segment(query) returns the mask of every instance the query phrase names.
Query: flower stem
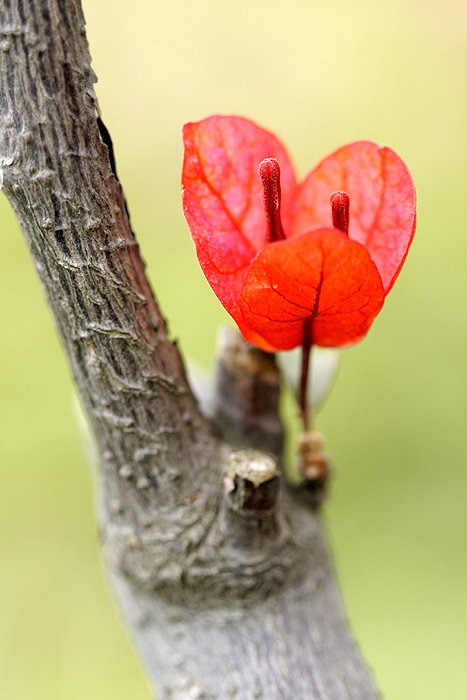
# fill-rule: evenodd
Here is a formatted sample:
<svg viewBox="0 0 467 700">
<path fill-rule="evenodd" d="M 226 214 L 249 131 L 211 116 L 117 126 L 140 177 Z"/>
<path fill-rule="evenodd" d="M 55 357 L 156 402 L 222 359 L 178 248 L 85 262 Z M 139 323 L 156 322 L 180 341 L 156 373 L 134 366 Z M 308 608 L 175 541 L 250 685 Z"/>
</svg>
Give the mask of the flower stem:
<svg viewBox="0 0 467 700">
<path fill-rule="evenodd" d="M 310 360 L 312 345 L 312 336 L 311 329 L 312 317 L 304 320 L 302 348 L 302 361 L 300 382 L 299 395 L 299 402 L 301 415 L 305 432 L 312 428 L 312 408 L 309 404 L 307 398 L 307 387 L 310 380 Z"/>
</svg>

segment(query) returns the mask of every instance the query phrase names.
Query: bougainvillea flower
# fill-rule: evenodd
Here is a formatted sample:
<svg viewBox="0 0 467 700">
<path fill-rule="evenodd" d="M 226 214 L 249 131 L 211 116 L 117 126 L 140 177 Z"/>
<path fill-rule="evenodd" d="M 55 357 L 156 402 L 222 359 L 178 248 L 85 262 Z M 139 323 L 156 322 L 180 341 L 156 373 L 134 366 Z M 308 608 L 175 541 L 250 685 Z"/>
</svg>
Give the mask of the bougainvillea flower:
<svg viewBox="0 0 467 700">
<path fill-rule="evenodd" d="M 188 123 L 184 128 L 185 151 L 182 178 L 184 211 L 204 274 L 220 301 L 237 323 L 245 338 L 267 351 L 284 350 L 309 343 L 329 347 L 341 347 L 352 344 L 363 338 L 380 309 L 402 266 L 415 231 L 415 191 L 407 166 L 391 149 L 366 141 L 355 142 L 341 148 L 326 158 L 298 184 L 288 153 L 275 136 L 243 118 L 214 116 L 197 123 Z"/>
</svg>

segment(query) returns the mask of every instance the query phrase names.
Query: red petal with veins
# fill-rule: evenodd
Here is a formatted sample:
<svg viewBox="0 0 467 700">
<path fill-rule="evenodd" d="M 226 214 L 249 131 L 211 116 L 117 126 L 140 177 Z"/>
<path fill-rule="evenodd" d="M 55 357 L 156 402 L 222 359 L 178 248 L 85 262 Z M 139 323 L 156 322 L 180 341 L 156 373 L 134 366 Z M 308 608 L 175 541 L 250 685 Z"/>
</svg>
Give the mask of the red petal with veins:
<svg viewBox="0 0 467 700">
<path fill-rule="evenodd" d="M 406 257 L 415 229 L 415 191 L 410 174 L 405 164 L 392 149 L 366 141 L 361 141 L 344 146 L 326 158 L 309 174 L 298 188 L 289 213 L 294 222 L 288 236 L 300 235 L 314 228 L 332 225 L 329 198 L 334 191 L 343 190 L 350 196 L 350 217 L 349 236 L 367 248 L 380 273 L 386 293 L 390 290 Z"/>
<path fill-rule="evenodd" d="M 266 243 L 266 224 L 258 166 L 266 158 L 276 158 L 280 163 L 283 194 L 282 202 L 286 208 L 296 187 L 295 175 L 289 158 L 284 148 L 275 136 L 248 120 L 238 117 L 213 116 L 200 122 L 186 124 L 183 131 L 185 152 L 182 174 L 183 207 L 203 272 L 220 301 L 237 322 L 241 321 L 238 305 L 238 298 L 250 264 L 256 254 Z M 285 226 L 289 223 L 284 217 Z"/>
<path fill-rule="evenodd" d="M 363 338 L 383 304 L 385 295 L 381 279 L 377 269 L 365 247 L 333 228 L 322 228 L 291 239 L 272 243 L 261 250 L 252 263 L 244 283 L 239 303 L 244 325 L 259 334 L 265 341 L 278 350 L 291 349 L 302 343 L 304 321 L 311 318 L 311 335 L 313 344 L 330 347 L 341 347 L 355 343 Z"/>
<path fill-rule="evenodd" d="M 349 144 L 327 157 L 297 186 L 289 157 L 277 137 L 241 117 L 214 117 L 184 126 L 185 153 L 182 177 L 184 211 L 203 271 L 218 298 L 238 324 L 245 338 L 268 351 L 291 348 L 303 343 L 305 319 L 311 319 L 313 343 L 326 346 L 342 346 L 357 342 L 365 335 L 403 264 L 415 230 L 415 191 L 407 167 L 391 149 L 365 141 Z M 282 224 L 286 240 L 270 243 L 258 168 L 263 159 L 275 158 L 281 166 Z M 349 237 L 332 227 L 330 195 L 339 191 L 350 196 Z"/>
</svg>

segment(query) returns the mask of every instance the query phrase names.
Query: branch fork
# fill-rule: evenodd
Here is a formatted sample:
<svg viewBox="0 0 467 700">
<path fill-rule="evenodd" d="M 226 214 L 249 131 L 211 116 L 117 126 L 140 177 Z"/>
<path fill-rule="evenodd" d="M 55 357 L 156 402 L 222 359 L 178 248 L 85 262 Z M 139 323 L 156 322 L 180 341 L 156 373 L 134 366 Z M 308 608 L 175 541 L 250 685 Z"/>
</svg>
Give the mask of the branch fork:
<svg viewBox="0 0 467 700">
<path fill-rule="evenodd" d="M 254 350 L 231 333 L 220 354 L 217 375 L 217 403 L 212 424 L 202 416 L 187 380 L 180 352 L 167 336 L 164 319 L 151 290 L 127 214 L 124 196 L 96 118 L 98 110 L 80 0 L 11 0 L 0 4 L 0 152 L 3 188 L 16 213 L 27 242 L 95 436 L 102 469 L 100 520 L 105 552 L 119 602 L 162 700 L 252 700 L 259 697 L 276 700 L 378 700 L 379 696 L 348 629 L 329 558 L 319 516 L 279 482 L 283 435 L 278 409 L 280 378 L 272 356 Z"/>
</svg>

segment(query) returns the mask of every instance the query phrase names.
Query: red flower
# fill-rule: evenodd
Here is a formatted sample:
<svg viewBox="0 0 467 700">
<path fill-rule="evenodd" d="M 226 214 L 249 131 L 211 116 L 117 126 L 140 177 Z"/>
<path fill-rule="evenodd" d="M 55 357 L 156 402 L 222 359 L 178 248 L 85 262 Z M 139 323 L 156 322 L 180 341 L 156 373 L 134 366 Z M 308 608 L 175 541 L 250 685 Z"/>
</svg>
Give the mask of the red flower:
<svg viewBox="0 0 467 700">
<path fill-rule="evenodd" d="M 284 148 L 275 136 L 243 118 L 215 116 L 184 126 L 185 152 L 182 177 L 184 211 L 204 274 L 221 302 L 237 323 L 245 338 L 267 351 L 290 349 L 299 345 L 346 346 L 362 339 L 379 311 L 403 264 L 415 230 L 415 192 L 409 172 L 402 160 L 389 148 L 366 141 L 355 142 L 341 148 L 323 160 L 301 183 L 297 183 L 291 162 Z"/>
</svg>

